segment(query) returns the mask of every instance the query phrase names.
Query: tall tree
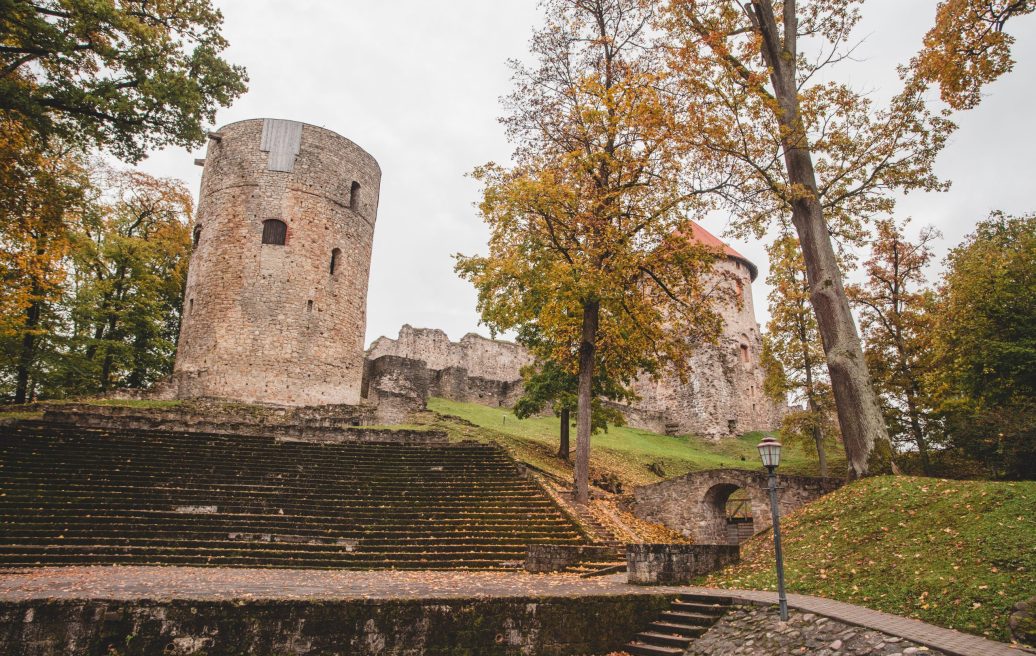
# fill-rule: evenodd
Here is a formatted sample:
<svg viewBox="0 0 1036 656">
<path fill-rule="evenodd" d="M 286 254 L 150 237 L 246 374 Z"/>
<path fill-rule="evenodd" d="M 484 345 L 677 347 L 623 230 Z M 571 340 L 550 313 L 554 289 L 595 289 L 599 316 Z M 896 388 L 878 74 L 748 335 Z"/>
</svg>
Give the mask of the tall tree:
<svg viewBox="0 0 1036 656">
<path fill-rule="evenodd" d="M 139 161 L 149 149 L 168 145 L 195 146 L 203 141 L 202 122 L 213 122 L 217 106 L 226 106 L 247 89 L 244 68 L 230 65 L 219 56 L 228 44 L 220 33 L 223 15 L 206 0 L 153 1 L 145 0 L 102 0 L 90 2 L 59 0 L 0 0 L 0 115 L 27 125 L 43 138 L 57 136 L 67 143 L 104 148 L 129 161 Z"/>
<path fill-rule="evenodd" d="M 945 0 L 937 5 L 934 25 L 924 38 L 924 46 L 912 63 L 919 79 L 927 83 L 938 85 L 942 100 L 955 110 L 974 108 L 980 101 L 982 87 L 1012 70 L 1014 63 L 1010 50 L 1016 39 L 1005 31 L 1008 21 L 1036 10 L 1036 0 Z"/>
<path fill-rule="evenodd" d="M 926 287 L 926 268 L 932 260 L 931 242 L 939 236 L 933 228 L 922 229 L 917 240 L 912 242 L 905 237 L 901 228 L 891 218 L 876 221 L 876 235 L 871 247 L 871 257 L 864 262 L 865 281 L 849 288 L 850 299 L 859 308 L 868 364 L 875 379 L 893 442 L 910 444 L 917 449 L 923 473 L 931 473 L 928 430 L 930 403 L 923 381 L 930 364 L 930 322 L 934 295 Z"/>
<path fill-rule="evenodd" d="M 102 209 L 96 221 L 86 225 L 77 240 L 73 261 L 76 280 L 75 297 L 69 300 L 72 315 L 81 332 L 74 345 L 82 349 L 85 363 L 90 363 L 94 389 L 104 392 L 116 386 L 141 388 L 170 373 L 176 342 L 189 254 L 192 201 L 190 193 L 181 181 L 156 178 L 137 171 L 119 171 L 104 167 L 100 172 L 106 192 Z"/>
<path fill-rule="evenodd" d="M 949 254 L 933 329 L 936 366 L 931 375 L 949 445 L 985 463 L 992 475 L 1013 478 L 1036 478 L 1036 302 L 1036 215 L 1011 218 L 996 212 L 978 225 L 975 232 Z"/>
<path fill-rule="evenodd" d="M 540 413 L 549 406 L 560 420 L 558 457 L 567 461 L 570 456 L 570 431 L 571 413 L 578 408 L 578 376 L 571 372 L 571 368 L 554 361 L 534 363 L 522 369 L 524 387 L 522 397 L 515 403 L 514 412 L 518 418 L 526 418 Z M 616 408 L 604 403 L 605 400 L 620 402 L 633 400 L 634 396 L 628 389 L 608 379 L 598 363 L 592 391 L 591 432 L 606 431 L 609 424 L 620 426 L 625 425 L 625 416 Z"/>
<path fill-rule="evenodd" d="M 66 274 L 64 263 L 77 225 L 88 210 L 91 185 L 83 158 L 74 151 L 41 148 L 29 130 L 16 121 L 0 118 L 0 158 L 4 161 L 2 172 L 4 186 L 0 193 L 0 307 L 0 333 L 7 362 L 13 364 L 7 375 L 12 376 L 13 401 L 24 404 L 30 397 L 35 375 L 39 372 L 41 342 L 58 332 L 53 323 L 57 318 L 54 311 L 63 296 Z"/>
<path fill-rule="evenodd" d="M 800 249 L 794 236 L 784 233 L 767 248 L 771 267 L 766 281 L 771 288 L 768 299 L 770 314 L 761 362 L 766 374 L 764 390 L 770 397 L 783 404 L 790 394 L 793 402 L 803 404 L 806 410 L 789 412 L 782 421 L 782 438 L 792 442 L 808 442 L 810 450 L 816 450 L 821 476 L 828 476 L 826 447 L 836 440 L 837 428 L 831 424 L 834 405 L 817 321 L 810 303 L 810 288 Z"/>
<path fill-rule="evenodd" d="M 744 5 L 720 0 L 670 0 L 665 27 L 670 35 L 670 64 L 693 108 L 685 125 L 684 142 L 732 176 L 720 191 L 734 215 L 737 231 L 762 236 L 769 225 L 790 217 L 802 250 L 814 308 L 831 380 L 851 478 L 890 470 L 892 451 L 879 403 L 864 361 L 861 343 L 843 286 L 833 238 L 859 239 L 862 220 L 890 211 L 895 202 L 889 190 L 930 190 L 944 188 L 932 172 L 932 163 L 954 125 L 926 109 L 923 97 L 924 85 L 908 77 L 903 90 L 881 109 L 872 99 L 833 79 L 828 68 L 851 57 L 850 33 L 858 20 L 860 2 L 852 0 L 754 0 Z M 798 43 L 807 39 L 815 56 L 807 56 Z"/>
<path fill-rule="evenodd" d="M 599 361 L 619 384 L 626 384 L 642 369 L 658 371 L 664 364 L 683 371 L 693 345 L 716 338 L 722 324 L 710 301 L 733 294 L 731 285 L 717 285 L 707 275 L 717 254 L 691 241 L 687 214 L 698 209 L 697 168 L 684 166 L 674 133 L 683 104 L 667 90 L 663 67 L 654 50 L 646 47 L 652 8 L 640 0 L 546 0 L 546 26 L 535 33 L 530 46 L 538 64 L 533 69 L 514 64 L 516 84 L 504 122 L 515 148 L 513 168 L 485 165 L 474 172 L 484 186 L 479 210 L 491 231 L 488 256 L 459 257 L 457 271 L 476 285 L 482 321 L 500 331 L 532 325 L 546 337 L 540 360 L 569 363 L 579 380 L 574 499 L 587 502 L 594 374 Z"/>
</svg>

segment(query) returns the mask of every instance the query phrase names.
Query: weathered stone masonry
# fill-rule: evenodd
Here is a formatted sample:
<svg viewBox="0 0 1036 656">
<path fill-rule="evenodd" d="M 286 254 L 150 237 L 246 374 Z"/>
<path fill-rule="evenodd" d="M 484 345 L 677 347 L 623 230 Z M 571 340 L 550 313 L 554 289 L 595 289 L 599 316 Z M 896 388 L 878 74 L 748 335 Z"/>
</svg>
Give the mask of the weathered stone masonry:
<svg viewBox="0 0 1036 656">
<path fill-rule="evenodd" d="M 182 325 L 172 383 L 179 398 L 205 397 L 296 405 L 355 404 L 360 401 L 367 290 L 373 233 L 377 212 L 381 172 L 375 159 L 349 140 L 326 129 L 290 121 L 255 119 L 226 125 L 211 136 L 206 157 L 197 216 L 196 242 L 187 281 Z"/>
<path fill-rule="evenodd" d="M 751 286 L 758 272 L 752 263 L 697 225 L 691 238 L 719 250 L 724 256 L 714 265 L 713 284 L 717 287 L 728 286 L 738 302 L 728 302 L 717 308 L 725 324 L 718 344 L 701 346 L 690 356 L 690 373 L 684 382 L 675 375 L 662 375 L 657 381 L 643 375 L 632 386 L 640 398 L 632 404 L 618 406 L 631 426 L 668 434 L 690 433 L 715 438 L 778 428 L 784 408 L 763 394 L 764 373 L 760 365 L 762 339 L 754 311 Z M 534 360 L 520 345 L 470 334 L 453 343 L 441 329 L 418 329 L 404 324 L 397 339 L 381 337 L 372 343 L 367 353 L 371 400 L 380 402 L 378 390 L 393 398 L 410 393 L 421 399 L 433 396 L 492 405 L 510 406 L 522 395 L 520 369 Z M 670 330 L 679 331 L 680 325 L 673 325 Z"/>
</svg>

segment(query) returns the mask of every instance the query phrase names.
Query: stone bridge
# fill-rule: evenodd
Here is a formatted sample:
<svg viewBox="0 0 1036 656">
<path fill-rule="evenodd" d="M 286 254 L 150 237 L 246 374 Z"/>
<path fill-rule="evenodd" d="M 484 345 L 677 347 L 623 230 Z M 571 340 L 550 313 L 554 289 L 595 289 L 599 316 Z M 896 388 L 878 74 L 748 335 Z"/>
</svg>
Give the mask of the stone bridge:
<svg viewBox="0 0 1036 656">
<path fill-rule="evenodd" d="M 737 544 L 753 534 L 772 526 L 766 472 L 731 469 L 716 469 L 691 473 L 635 489 L 633 512 L 637 517 L 665 525 L 691 538 L 698 544 Z M 778 503 L 782 516 L 842 486 L 842 479 L 778 475 Z"/>
</svg>

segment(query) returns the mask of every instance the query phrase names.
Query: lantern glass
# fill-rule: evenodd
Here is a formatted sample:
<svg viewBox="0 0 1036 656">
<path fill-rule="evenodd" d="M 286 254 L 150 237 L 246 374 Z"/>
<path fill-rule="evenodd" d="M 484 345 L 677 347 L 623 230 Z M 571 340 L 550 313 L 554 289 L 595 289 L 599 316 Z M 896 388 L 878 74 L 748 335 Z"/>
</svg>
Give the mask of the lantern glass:
<svg viewBox="0 0 1036 656">
<path fill-rule="evenodd" d="M 780 459 L 781 444 L 771 436 L 767 436 L 757 446 L 764 466 L 768 468 L 774 468 L 778 467 Z"/>
</svg>

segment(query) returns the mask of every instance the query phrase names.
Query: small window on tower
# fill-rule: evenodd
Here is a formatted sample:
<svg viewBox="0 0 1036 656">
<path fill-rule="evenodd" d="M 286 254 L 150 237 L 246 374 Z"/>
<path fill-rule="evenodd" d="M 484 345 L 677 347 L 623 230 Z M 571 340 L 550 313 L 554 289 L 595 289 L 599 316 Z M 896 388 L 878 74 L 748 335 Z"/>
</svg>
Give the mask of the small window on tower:
<svg viewBox="0 0 1036 656">
<path fill-rule="evenodd" d="M 277 219 L 268 219 L 263 222 L 262 244 L 284 245 L 286 238 L 286 223 Z"/>
<path fill-rule="evenodd" d="M 359 211 L 360 193 L 360 184 L 354 180 L 351 186 L 349 207 L 354 211 Z"/>
<path fill-rule="evenodd" d="M 747 345 L 742 344 L 740 347 L 740 354 L 742 362 L 749 362 L 749 349 Z"/>
<path fill-rule="evenodd" d="M 199 243 L 202 230 L 202 225 L 196 225 L 193 231 L 193 245 L 196 247 Z"/>
<path fill-rule="evenodd" d="M 334 248 L 331 253 L 330 264 L 330 274 L 334 274 L 337 268 L 340 258 L 341 253 L 341 249 L 337 248 Z"/>
</svg>

